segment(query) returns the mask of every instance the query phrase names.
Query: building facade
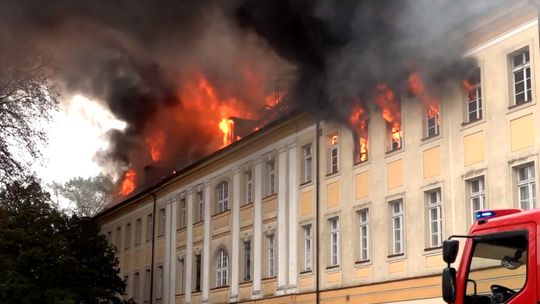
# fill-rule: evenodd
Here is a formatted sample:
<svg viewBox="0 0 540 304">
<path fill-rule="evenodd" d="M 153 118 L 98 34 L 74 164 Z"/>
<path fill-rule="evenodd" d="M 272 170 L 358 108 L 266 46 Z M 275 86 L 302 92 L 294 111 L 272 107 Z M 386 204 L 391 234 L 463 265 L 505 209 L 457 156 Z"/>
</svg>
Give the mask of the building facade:
<svg viewBox="0 0 540 304">
<path fill-rule="evenodd" d="M 359 146 L 359 140 L 348 127 L 298 114 L 280 120 L 215 153 L 135 196 L 99 214 L 102 231 L 117 248 L 121 274 L 127 282 L 126 296 L 138 303 L 312 303 L 318 300 L 323 303 L 441 303 L 442 240 L 453 234 L 466 234 L 476 210 L 502 208 L 536 208 L 540 139 L 539 105 L 536 100 L 540 54 L 538 16 L 535 6 L 524 0 L 470 23 L 469 48 L 464 55 L 475 57 L 479 63 L 477 79 L 465 85 L 458 83 L 442 95 L 436 117 L 415 97 L 401 97 L 401 126 L 398 140 L 392 129 L 376 110 L 372 111 L 368 124 L 365 150 Z"/>
</svg>

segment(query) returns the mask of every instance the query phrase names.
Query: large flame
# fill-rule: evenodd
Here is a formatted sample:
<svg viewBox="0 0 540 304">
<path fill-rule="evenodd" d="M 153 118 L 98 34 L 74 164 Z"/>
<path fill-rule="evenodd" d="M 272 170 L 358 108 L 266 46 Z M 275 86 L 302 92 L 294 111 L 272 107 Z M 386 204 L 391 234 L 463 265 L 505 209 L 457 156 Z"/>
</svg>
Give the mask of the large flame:
<svg viewBox="0 0 540 304">
<path fill-rule="evenodd" d="M 401 114 L 400 101 L 396 97 L 396 95 L 393 90 L 384 83 L 381 83 L 376 86 L 377 91 L 377 96 L 375 97 L 375 101 L 379 108 L 381 112 L 382 117 L 387 123 L 388 128 L 390 129 L 391 145 L 392 150 L 395 150 L 401 148 L 401 140 L 402 136 L 401 125 Z"/>
<path fill-rule="evenodd" d="M 118 194 L 125 196 L 129 195 L 131 193 L 135 190 L 135 184 L 136 172 L 132 169 L 130 169 L 124 173 L 124 176 L 122 181 L 120 190 Z"/>
<path fill-rule="evenodd" d="M 234 132 L 234 120 L 233 120 L 229 118 L 224 118 L 220 121 L 219 126 L 220 129 L 223 133 L 223 146 L 226 146 L 232 143 L 234 139 L 233 140 Z"/>
<path fill-rule="evenodd" d="M 366 161 L 368 158 L 368 140 L 367 119 L 367 114 L 363 107 L 359 105 L 355 105 L 350 115 L 349 120 L 351 127 L 356 134 L 358 139 L 357 147 L 358 151 L 357 150 L 358 155 L 357 156 L 359 161 L 362 162 Z"/>
<path fill-rule="evenodd" d="M 438 125 L 439 123 L 439 103 L 436 97 L 429 94 L 426 89 L 423 81 L 420 74 L 418 72 L 414 72 L 409 75 L 408 82 L 409 90 L 413 95 L 417 96 L 420 101 L 424 106 L 426 108 L 428 117 L 431 118 L 435 117 Z"/>
<path fill-rule="evenodd" d="M 149 147 L 150 151 L 150 154 L 152 161 L 157 162 L 161 160 L 162 158 L 162 151 L 164 147 L 166 140 L 166 136 L 164 132 L 160 130 L 156 132 L 155 132 L 150 136 L 146 136 L 146 142 Z"/>
</svg>

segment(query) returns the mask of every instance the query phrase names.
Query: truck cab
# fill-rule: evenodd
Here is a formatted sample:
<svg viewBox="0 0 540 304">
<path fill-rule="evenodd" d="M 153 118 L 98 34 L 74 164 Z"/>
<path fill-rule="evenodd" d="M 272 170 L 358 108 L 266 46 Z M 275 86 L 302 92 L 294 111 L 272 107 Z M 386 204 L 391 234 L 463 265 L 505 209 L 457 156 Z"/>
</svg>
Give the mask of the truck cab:
<svg viewBox="0 0 540 304">
<path fill-rule="evenodd" d="M 500 210 L 484 210 L 476 213 L 476 221 L 472 226 L 468 235 L 456 235 L 443 242 L 443 258 L 448 265 L 443 271 L 443 298 L 446 303 L 461 304 L 473 304 L 520 303 L 527 304 L 540 303 L 539 294 L 538 274 L 540 264 L 537 237 L 539 231 L 538 227 L 540 223 L 540 210 L 522 211 L 518 209 L 504 209 Z M 465 241 L 460 263 L 457 271 L 452 266 L 458 254 L 459 244 L 458 238 Z"/>
</svg>

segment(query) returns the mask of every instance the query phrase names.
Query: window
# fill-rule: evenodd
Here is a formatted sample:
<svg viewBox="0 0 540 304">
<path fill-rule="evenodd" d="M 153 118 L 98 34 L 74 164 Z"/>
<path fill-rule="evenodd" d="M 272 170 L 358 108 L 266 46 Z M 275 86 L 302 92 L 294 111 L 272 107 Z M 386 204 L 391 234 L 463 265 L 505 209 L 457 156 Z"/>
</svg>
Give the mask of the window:
<svg viewBox="0 0 540 304">
<path fill-rule="evenodd" d="M 149 302 L 150 301 L 151 285 L 151 271 L 150 269 L 146 269 L 145 271 L 144 282 L 144 300 L 145 302 Z"/>
<path fill-rule="evenodd" d="M 178 264 L 177 267 L 179 276 L 177 284 L 178 284 L 177 289 L 178 293 L 184 293 L 185 277 L 185 265 L 184 260 L 183 258 L 178 260 Z"/>
<path fill-rule="evenodd" d="M 392 227 L 392 234 L 391 238 L 392 242 L 392 247 L 391 254 L 402 254 L 404 251 L 403 241 L 404 233 L 404 229 L 403 206 L 403 200 L 399 199 L 390 202 Z"/>
<path fill-rule="evenodd" d="M 370 240 L 369 229 L 369 209 L 362 209 L 357 212 L 358 214 L 359 231 L 358 232 L 359 240 L 358 257 L 359 261 L 366 261 L 370 259 L 370 248 L 369 244 Z"/>
<path fill-rule="evenodd" d="M 483 210 L 486 208 L 485 197 L 485 191 L 484 178 L 483 176 L 476 178 L 467 181 L 469 194 L 469 207 L 471 211 L 472 219 L 471 217 L 473 223 L 476 220 L 475 215 L 477 211 Z"/>
<path fill-rule="evenodd" d="M 186 227 L 186 200 L 187 199 L 183 198 L 179 200 L 178 213 L 178 226 L 180 229 Z"/>
<path fill-rule="evenodd" d="M 339 260 L 340 255 L 339 232 L 339 221 L 338 217 L 335 217 L 328 220 L 329 224 L 330 238 L 330 266 L 338 266 L 340 261 Z"/>
<path fill-rule="evenodd" d="M 128 293 L 129 279 L 129 275 L 127 274 L 125 274 L 123 278 L 123 282 L 125 283 L 125 288 L 126 286 L 124 293 L 124 297 L 126 300 Z"/>
<path fill-rule="evenodd" d="M 440 121 L 439 105 L 434 103 L 435 104 L 430 104 L 426 109 L 425 115 L 426 113 L 426 135 L 425 133 L 426 138 L 434 137 L 435 136 L 439 135 L 440 129 L 439 127 Z"/>
<path fill-rule="evenodd" d="M 360 130 L 359 134 L 355 134 L 353 135 L 354 147 L 354 164 L 357 164 L 365 162 L 368 160 L 368 126 L 367 121 L 366 123 L 362 129 Z"/>
<path fill-rule="evenodd" d="M 142 235 L 142 219 L 140 218 L 139 217 L 136 221 L 136 225 L 135 230 L 136 228 L 135 235 L 135 245 L 139 245 L 141 243 Z"/>
<path fill-rule="evenodd" d="M 267 242 L 268 248 L 267 246 L 268 252 L 268 277 L 274 277 L 275 275 L 275 238 L 273 234 L 269 234 L 271 235 L 267 235 Z"/>
<path fill-rule="evenodd" d="M 140 279 L 139 274 L 137 271 L 135 274 L 134 272 L 133 285 L 133 293 L 132 291 L 133 297 L 133 301 L 136 303 L 140 302 L 139 301 L 139 296 L 140 290 L 139 292 L 140 286 Z"/>
<path fill-rule="evenodd" d="M 153 235 L 153 219 L 152 214 L 148 214 L 147 216 L 146 227 L 146 241 L 150 241 L 152 239 Z"/>
<path fill-rule="evenodd" d="M 516 168 L 517 182 L 517 192 L 518 196 L 519 208 L 526 210 L 530 209 L 535 208 L 536 195 L 535 180 L 535 170 L 534 163 L 530 163 Z"/>
<path fill-rule="evenodd" d="M 201 254 L 197 254 L 195 258 L 196 262 L 196 266 L 195 289 L 196 291 L 200 291 L 201 289 L 202 268 L 202 265 Z"/>
<path fill-rule="evenodd" d="M 466 103 L 466 115 L 465 122 L 471 122 L 476 121 L 482 119 L 482 100 L 481 77 L 480 70 L 478 67 L 475 72 L 471 78 L 463 82 L 467 94 Z"/>
<path fill-rule="evenodd" d="M 442 242 L 442 211 L 441 192 L 440 188 L 435 190 L 426 192 L 427 202 L 428 221 L 429 229 L 429 247 L 436 247 L 441 246 Z"/>
<path fill-rule="evenodd" d="M 202 191 L 198 191 L 197 194 L 197 209 L 196 218 L 195 222 L 202 221 L 204 220 L 204 200 L 203 193 Z"/>
<path fill-rule="evenodd" d="M 402 133 L 401 120 L 397 120 L 393 122 L 387 122 L 386 125 L 386 132 L 387 152 L 390 152 L 395 151 L 401 149 L 402 145 L 402 138 L 403 134 Z"/>
<path fill-rule="evenodd" d="M 273 159 L 268 161 L 266 165 L 267 165 L 268 182 L 267 186 L 268 196 L 276 194 L 276 179 L 275 164 L 275 160 Z"/>
<path fill-rule="evenodd" d="M 216 188 L 217 204 L 216 209 L 216 213 L 220 213 L 228 210 L 228 201 L 229 195 L 228 182 L 224 181 L 220 183 L 219 183 L 217 187 Z"/>
<path fill-rule="evenodd" d="M 244 251 L 244 255 L 243 276 L 243 280 L 246 281 L 250 281 L 251 279 L 251 241 L 248 240 L 243 242 Z"/>
<path fill-rule="evenodd" d="M 228 256 L 224 249 L 220 249 L 218 252 L 217 259 L 217 284 L 216 282 L 217 287 L 227 286 L 228 282 Z"/>
<path fill-rule="evenodd" d="M 303 226 L 304 240 L 304 270 L 307 271 L 311 271 L 313 266 L 312 265 L 312 227 L 310 223 L 309 225 L 307 225 Z"/>
<path fill-rule="evenodd" d="M 302 154 L 303 158 L 302 167 L 302 183 L 307 183 L 311 182 L 312 178 L 312 143 L 305 145 L 302 148 Z"/>
<path fill-rule="evenodd" d="M 334 174 L 339 172 L 339 137 L 337 133 L 335 134 L 330 136 L 330 141 L 328 149 L 328 174 Z"/>
<path fill-rule="evenodd" d="M 161 265 L 157 267 L 156 289 L 156 293 L 155 295 L 156 299 L 161 299 L 163 296 L 163 279 L 164 275 L 163 270 L 163 265 Z"/>
<path fill-rule="evenodd" d="M 116 231 L 115 240 L 115 245 L 118 252 L 120 251 L 121 247 L 121 227 L 117 227 Z"/>
<path fill-rule="evenodd" d="M 126 223 L 125 240 L 125 249 L 128 249 L 130 247 L 131 235 L 131 225 L 129 222 L 127 225 Z"/>
<path fill-rule="evenodd" d="M 165 209 L 163 208 L 159 210 L 158 217 L 158 237 L 164 235 L 165 225 Z"/>
<path fill-rule="evenodd" d="M 532 101 L 531 77 L 530 56 L 528 47 L 511 55 L 512 72 L 513 78 L 513 82 L 514 104 L 517 105 Z"/>
<path fill-rule="evenodd" d="M 253 189 L 252 172 L 253 171 L 249 170 L 244 173 L 245 181 L 245 195 L 246 203 L 250 203 L 253 202 Z"/>
<path fill-rule="evenodd" d="M 108 231 L 106 236 L 107 240 L 109 243 L 110 245 L 112 242 L 112 232 L 110 231 Z"/>
</svg>

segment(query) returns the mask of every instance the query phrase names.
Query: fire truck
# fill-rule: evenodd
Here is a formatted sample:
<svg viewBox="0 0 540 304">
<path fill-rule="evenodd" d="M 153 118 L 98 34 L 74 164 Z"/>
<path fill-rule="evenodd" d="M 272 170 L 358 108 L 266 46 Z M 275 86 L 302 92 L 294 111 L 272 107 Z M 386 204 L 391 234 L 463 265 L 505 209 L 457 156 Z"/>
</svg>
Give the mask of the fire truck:
<svg viewBox="0 0 540 304">
<path fill-rule="evenodd" d="M 443 258 L 447 265 L 442 274 L 442 291 L 443 299 L 446 303 L 461 304 L 492 304 L 499 303 L 540 304 L 540 243 L 537 238 L 540 233 L 540 209 L 525 211 L 517 209 L 504 209 L 500 210 L 485 210 L 475 213 L 476 220 L 470 229 L 469 235 L 453 235 L 443 242 Z M 459 253 L 460 240 L 464 245 L 458 270 L 452 267 Z"/>
</svg>

